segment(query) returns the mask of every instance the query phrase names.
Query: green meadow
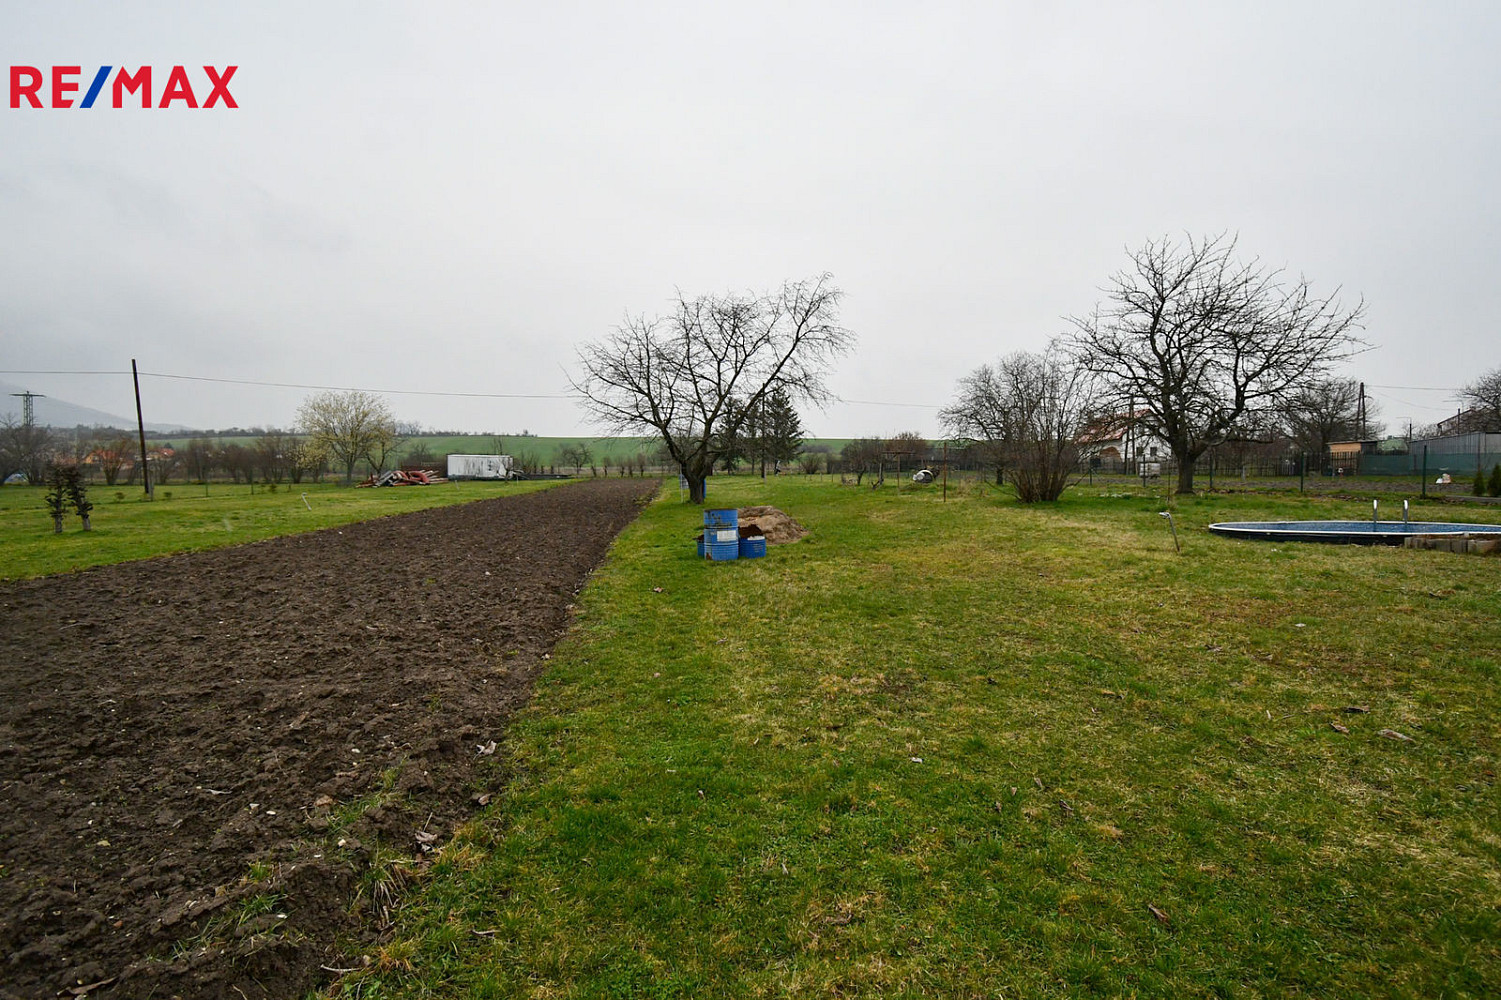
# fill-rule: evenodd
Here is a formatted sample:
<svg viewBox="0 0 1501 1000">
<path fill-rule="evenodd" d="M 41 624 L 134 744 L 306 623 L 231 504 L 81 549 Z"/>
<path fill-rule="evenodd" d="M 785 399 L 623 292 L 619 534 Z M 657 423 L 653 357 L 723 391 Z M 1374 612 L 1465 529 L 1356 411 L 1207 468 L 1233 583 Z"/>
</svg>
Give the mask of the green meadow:
<svg viewBox="0 0 1501 1000">
<path fill-rule="evenodd" d="M 659 443 L 656 438 L 634 437 L 548 437 L 528 435 L 442 435 L 422 434 L 408 439 L 397 449 L 395 463 L 403 464 L 410 455 L 423 452 L 436 457 L 438 465 L 449 454 L 508 454 L 518 458 L 531 456 L 545 466 L 555 466 L 561 471 L 573 467 L 564 461 L 561 452 L 565 447 L 586 445 L 597 463 L 607 462 L 612 467 L 643 452 L 654 465 Z M 150 437 L 152 447 L 168 445 L 180 450 L 192 439 L 192 435 Z M 850 439 L 810 439 L 804 441 L 805 447 L 826 447 L 836 456 Z M 255 436 L 214 435 L 207 438 L 217 444 L 236 444 L 254 446 Z"/>
<path fill-rule="evenodd" d="M 80 519 L 69 509 L 63 534 L 56 535 L 44 501 L 45 487 L 0 487 L 0 580 L 31 577 L 186 551 L 217 548 L 379 517 L 552 486 L 552 482 L 487 483 L 468 481 L 421 487 L 361 489 L 325 484 L 284 484 L 274 492 L 268 485 L 178 484 L 157 487 L 154 500 L 146 500 L 140 487 L 91 486 L 87 494 L 94 505 L 91 531 L 83 532 Z"/>
<path fill-rule="evenodd" d="M 1236 542 L 1207 534 L 1210 520 L 1367 517 L 1370 501 L 1237 494 L 1170 499 L 1127 485 L 1072 489 L 1061 503 L 1025 508 L 994 487 L 856 489 L 818 478 L 714 479 L 714 504 L 774 503 L 804 523 L 810 535 L 759 560 L 707 565 L 691 551 L 701 514 L 669 489 L 621 538 L 580 598 L 574 626 L 502 746 L 510 785 L 425 868 L 388 941 L 330 991 L 346 997 L 1486 997 L 1501 994 L 1501 801 L 1495 788 L 1501 713 L 1501 559 L 1399 549 Z M 1433 504 L 1414 508 L 1425 519 L 1498 519 L 1499 512 Z M 1183 546 L 1179 555 L 1160 511 L 1172 507 Z"/>
</svg>

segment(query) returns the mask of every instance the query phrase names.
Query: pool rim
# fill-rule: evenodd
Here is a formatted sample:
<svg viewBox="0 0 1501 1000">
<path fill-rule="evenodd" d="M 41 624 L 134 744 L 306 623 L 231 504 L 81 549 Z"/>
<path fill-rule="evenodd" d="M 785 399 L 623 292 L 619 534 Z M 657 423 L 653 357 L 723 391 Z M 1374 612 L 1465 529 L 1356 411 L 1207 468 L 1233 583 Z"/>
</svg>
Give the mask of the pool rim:
<svg viewBox="0 0 1501 1000">
<path fill-rule="evenodd" d="M 1340 520 L 1268 521 L 1217 522 L 1208 525 L 1207 530 L 1221 537 L 1251 540 L 1326 543 L 1402 545 L 1408 538 L 1423 537 L 1459 538 L 1474 537 L 1486 538 L 1501 537 L 1501 525 L 1466 522 L 1409 521 L 1376 521 L 1376 530 L 1371 530 L 1372 521 L 1346 519 Z M 1292 527 L 1296 525 L 1318 525 L 1329 526 L 1316 529 Z"/>
</svg>

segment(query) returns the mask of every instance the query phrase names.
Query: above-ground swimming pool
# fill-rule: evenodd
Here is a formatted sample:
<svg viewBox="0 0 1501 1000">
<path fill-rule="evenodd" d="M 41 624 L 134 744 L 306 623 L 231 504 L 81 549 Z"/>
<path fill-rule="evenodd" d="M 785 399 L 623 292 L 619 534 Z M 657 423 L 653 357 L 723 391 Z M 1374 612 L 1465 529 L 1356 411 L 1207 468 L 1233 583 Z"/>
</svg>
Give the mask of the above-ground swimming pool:
<svg viewBox="0 0 1501 1000">
<path fill-rule="evenodd" d="M 1488 524 L 1412 521 L 1333 520 L 1335 521 L 1225 522 L 1210 524 L 1208 530 L 1221 536 L 1268 541 L 1297 541 L 1345 544 L 1374 544 L 1401 545 L 1409 537 L 1429 535 L 1471 535 L 1486 538 L 1501 538 L 1501 524 Z"/>
</svg>

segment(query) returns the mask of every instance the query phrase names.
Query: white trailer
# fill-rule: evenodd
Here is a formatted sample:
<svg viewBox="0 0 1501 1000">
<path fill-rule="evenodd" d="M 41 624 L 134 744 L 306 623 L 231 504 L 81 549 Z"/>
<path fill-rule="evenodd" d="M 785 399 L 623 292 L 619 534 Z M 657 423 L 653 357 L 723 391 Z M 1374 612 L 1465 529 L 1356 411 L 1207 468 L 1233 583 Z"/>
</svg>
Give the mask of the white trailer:
<svg viewBox="0 0 1501 1000">
<path fill-rule="evenodd" d="M 454 480 L 467 479 L 490 480 L 504 480 L 512 478 L 513 458 L 508 455 L 449 454 L 447 458 L 447 478 Z"/>
</svg>

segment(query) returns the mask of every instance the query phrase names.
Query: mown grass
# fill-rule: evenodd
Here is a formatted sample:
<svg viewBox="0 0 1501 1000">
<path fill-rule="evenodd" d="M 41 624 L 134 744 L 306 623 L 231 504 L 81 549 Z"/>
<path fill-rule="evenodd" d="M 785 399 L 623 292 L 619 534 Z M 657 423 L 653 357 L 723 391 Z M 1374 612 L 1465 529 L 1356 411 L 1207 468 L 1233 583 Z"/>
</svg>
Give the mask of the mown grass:
<svg viewBox="0 0 1501 1000">
<path fill-rule="evenodd" d="M 70 510 L 63 535 L 55 534 L 44 500 L 44 487 L 0 487 L 0 579 L 26 578 L 184 551 L 216 548 L 396 514 L 554 486 L 555 481 L 504 483 L 458 482 L 425 487 L 361 489 L 325 484 L 287 485 L 272 493 L 266 485 L 176 485 L 158 488 L 155 501 L 145 501 L 139 488 L 91 487 L 92 530 L 84 533 L 79 520 Z"/>
<path fill-rule="evenodd" d="M 1495 782 L 1501 711 L 1501 560 L 1399 549 L 1245 543 L 1207 535 L 1209 520 L 1364 517 L 1366 504 L 1294 497 L 1204 496 L 1174 504 L 1184 553 L 1175 554 L 1159 498 L 1119 486 L 1073 491 L 1063 503 L 1025 510 L 993 490 L 857 489 L 793 480 L 716 480 L 716 503 L 774 503 L 800 519 L 812 534 L 757 561 L 706 565 L 691 556 L 699 512 L 668 495 L 622 536 L 581 600 L 576 624 L 505 744 L 515 779 L 505 795 L 446 849 L 402 917 L 384 969 L 350 977 L 333 990 L 349 997 L 649 997 L 1494 996 L 1501 992 L 1501 817 Z M 1423 518 L 1496 517 L 1434 505 Z"/>
</svg>

